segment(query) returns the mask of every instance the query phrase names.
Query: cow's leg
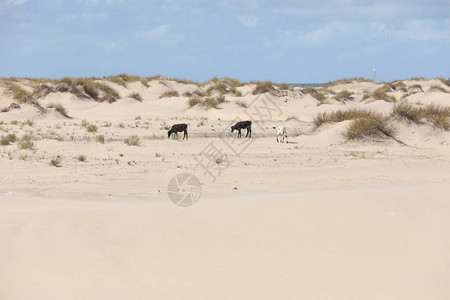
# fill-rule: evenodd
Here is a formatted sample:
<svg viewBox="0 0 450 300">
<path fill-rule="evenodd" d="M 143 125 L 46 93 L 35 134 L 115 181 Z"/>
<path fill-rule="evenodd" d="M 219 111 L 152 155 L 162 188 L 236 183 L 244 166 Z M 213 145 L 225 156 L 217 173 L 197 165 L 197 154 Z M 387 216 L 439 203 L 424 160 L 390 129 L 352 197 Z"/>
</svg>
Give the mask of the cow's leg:
<svg viewBox="0 0 450 300">
<path fill-rule="evenodd" d="M 247 133 L 249 136 L 249 138 L 251 138 L 251 134 L 252 130 L 251 132 L 251 127 L 248 127 L 247 129 Z"/>
<path fill-rule="evenodd" d="M 238 129 L 238 138 L 241 138 L 241 129 Z"/>
<path fill-rule="evenodd" d="M 184 135 L 183 140 L 184 138 L 185 136 L 187 141 L 188 139 L 188 133 L 186 128 L 184 131 Z"/>
</svg>

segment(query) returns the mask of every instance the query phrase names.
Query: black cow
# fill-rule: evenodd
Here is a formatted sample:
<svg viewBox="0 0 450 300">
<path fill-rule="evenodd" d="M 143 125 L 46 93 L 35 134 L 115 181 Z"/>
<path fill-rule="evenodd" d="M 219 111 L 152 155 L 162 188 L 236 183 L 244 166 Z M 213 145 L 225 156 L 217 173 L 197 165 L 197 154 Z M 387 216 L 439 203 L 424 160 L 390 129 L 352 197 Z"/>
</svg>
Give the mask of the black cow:
<svg viewBox="0 0 450 300">
<path fill-rule="evenodd" d="M 231 132 L 233 132 L 235 130 L 239 131 L 238 132 L 238 138 L 242 137 L 241 136 L 241 130 L 243 129 L 247 129 L 247 132 L 246 137 L 252 138 L 251 137 L 251 128 L 252 122 L 250 121 L 240 121 L 242 122 L 238 122 L 233 126 L 231 126 Z"/>
<path fill-rule="evenodd" d="M 184 138 L 188 139 L 188 134 L 187 129 L 188 125 L 183 123 L 181 124 L 177 124 L 173 125 L 171 129 L 168 132 L 168 137 L 169 139 L 172 133 L 173 133 L 176 135 L 178 135 L 178 132 L 184 132 L 183 139 L 184 141 Z"/>
</svg>

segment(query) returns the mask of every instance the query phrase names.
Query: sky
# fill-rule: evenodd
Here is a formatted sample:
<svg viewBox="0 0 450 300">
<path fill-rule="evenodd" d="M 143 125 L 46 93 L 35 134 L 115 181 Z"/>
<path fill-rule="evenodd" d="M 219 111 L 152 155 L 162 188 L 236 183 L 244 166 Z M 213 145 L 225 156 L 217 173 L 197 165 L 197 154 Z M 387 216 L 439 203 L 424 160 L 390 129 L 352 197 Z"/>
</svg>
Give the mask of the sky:
<svg viewBox="0 0 450 300">
<path fill-rule="evenodd" d="M 347 77 L 372 77 L 376 67 L 376 81 L 390 81 L 415 77 L 450 77 L 450 0 L 388 0 L 370 1 L 342 0 L 338 1 L 324 0 L 280 0 L 276 1 L 260 0 L 158 0 L 152 1 L 124 0 L 0 0 L 0 77 L 43 77 L 47 78 L 105 76 L 123 73 L 142 76 L 160 75 L 206 82 L 213 77 L 233 77 L 242 81 L 265 80 L 287 83 L 322 83 Z"/>
</svg>

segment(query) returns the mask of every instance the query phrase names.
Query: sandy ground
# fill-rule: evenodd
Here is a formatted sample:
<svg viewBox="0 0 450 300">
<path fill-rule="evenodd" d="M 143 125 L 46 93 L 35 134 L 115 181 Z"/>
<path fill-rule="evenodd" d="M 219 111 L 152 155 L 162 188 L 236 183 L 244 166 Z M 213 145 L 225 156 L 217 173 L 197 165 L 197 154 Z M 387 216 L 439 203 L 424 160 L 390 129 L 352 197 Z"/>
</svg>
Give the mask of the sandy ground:
<svg viewBox="0 0 450 300">
<path fill-rule="evenodd" d="M 227 127 L 237 117 L 246 118 L 245 110 L 235 104 L 233 97 L 219 109 L 187 108 L 185 97 L 158 99 L 165 86 L 145 88 L 135 83 L 129 89 L 143 93 L 143 103 L 124 98 L 112 104 L 81 100 L 68 93 L 53 93 L 41 100 L 41 104 L 58 101 L 66 107 L 71 119 L 64 118 L 50 109 L 44 116 L 30 106 L 0 114 L 0 135 L 14 133 L 19 137 L 27 133 L 35 135 L 33 149 L 21 149 L 15 144 L 0 147 L 0 299 L 340 299 L 450 299 L 450 133 L 428 125 L 396 124 L 399 142 L 391 139 L 349 142 L 342 136 L 351 121 L 323 125 L 319 130 L 313 131 L 312 119 L 318 112 L 357 107 L 388 113 L 393 105 L 384 101 L 362 101 L 362 92 L 381 86 L 369 83 L 334 86 L 337 92 L 344 89 L 356 92 L 357 100 L 343 104 L 331 101 L 321 105 L 311 96 L 295 92 L 288 97 L 270 97 L 281 109 L 281 113 L 267 120 L 262 128 L 254 126 L 252 142 L 238 157 L 226 143 L 231 135 Z M 171 178 L 182 172 L 192 173 L 200 179 L 202 194 L 197 203 L 190 207 L 178 207 L 169 200 L 167 188 Z M 421 84 L 425 91 L 405 97 L 410 102 L 449 104 L 450 94 L 427 91 L 437 80 L 420 82 L 404 82 L 409 85 Z M 221 151 L 224 161 L 209 168 L 215 179 L 197 163 L 206 159 L 201 154 L 212 146 Z M 189 141 L 166 139 L 166 126 L 182 122 L 189 123 Z M 289 143 L 276 143 L 272 127 L 281 125 L 288 126 Z M 133 135 L 140 137 L 140 146 L 128 146 L 123 141 Z M 244 93 L 253 87 L 244 86 L 242 99 L 250 104 L 256 96 Z M 98 126 L 97 132 L 87 132 L 82 120 Z M 190 86 L 170 84 L 181 92 L 195 88 Z M 6 106 L 14 100 L 3 94 L 0 104 Z M 50 164 L 58 155 L 60 168 Z M 99 135 L 104 135 L 105 143 L 96 142 Z M 78 161 L 79 155 L 85 155 L 86 161 Z"/>
</svg>

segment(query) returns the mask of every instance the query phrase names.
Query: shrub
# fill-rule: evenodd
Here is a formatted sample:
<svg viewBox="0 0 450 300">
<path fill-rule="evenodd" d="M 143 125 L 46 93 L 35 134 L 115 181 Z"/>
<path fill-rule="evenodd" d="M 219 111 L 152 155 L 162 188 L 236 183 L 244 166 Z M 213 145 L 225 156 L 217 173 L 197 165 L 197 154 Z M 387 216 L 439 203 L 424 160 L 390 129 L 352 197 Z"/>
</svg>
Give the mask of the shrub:
<svg viewBox="0 0 450 300">
<path fill-rule="evenodd" d="M 88 124 L 86 127 L 87 132 L 92 132 L 90 133 L 97 132 L 98 128 L 96 125 L 92 124 Z"/>
<path fill-rule="evenodd" d="M 21 149 L 28 149 L 32 150 L 34 148 L 34 144 L 32 140 L 32 136 L 28 134 L 27 134 L 18 139 L 18 147 Z"/>
<path fill-rule="evenodd" d="M 124 140 L 124 143 L 130 146 L 140 146 L 140 140 L 138 136 L 134 135 L 132 136 L 131 136 L 127 139 Z"/>
<path fill-rule="evenodd" d="M 87 161 L 86 160 L 86 156 L 84 155 L 79 155 L 78 157 L 77 155 L 77 160 L 81 162 Z"/>
<path fill-rule="evenodd" d="M 12 143 L 16 142 L 17 138 L 15 134 L 9 134 L 5 136 L 2 136 L 0 140 L 0 145 L 5 146 L 6 146 Z"/>
<path fill-rule="evenodd" d="M 349 140 L 356 139 L 362 139 L 366 137 L 394 137 L 395 131 L 394 127 L 390 125 L 387 118 L 380 116 L 373 118 L 363 118 L 354 120 L 349 127 L 345 133 L 345 137 Z"/>
<path fill-rule="evenodd" d="M 161 94 L 159 98 L 162 99 L 160 98 L 171 97 L 179 97 L 179 95 L 178 91 L 174 90 L 170 90 L 168 91 L 167 91 Z"/>
<path fill-rule="evenodd" d="M 143 100 L 142 96 L 138 93 L 136 92 L 131 93 L 128 97 L 131 98 L 132 98 L 138 101 L 142 102 Z"/>
</svg>

